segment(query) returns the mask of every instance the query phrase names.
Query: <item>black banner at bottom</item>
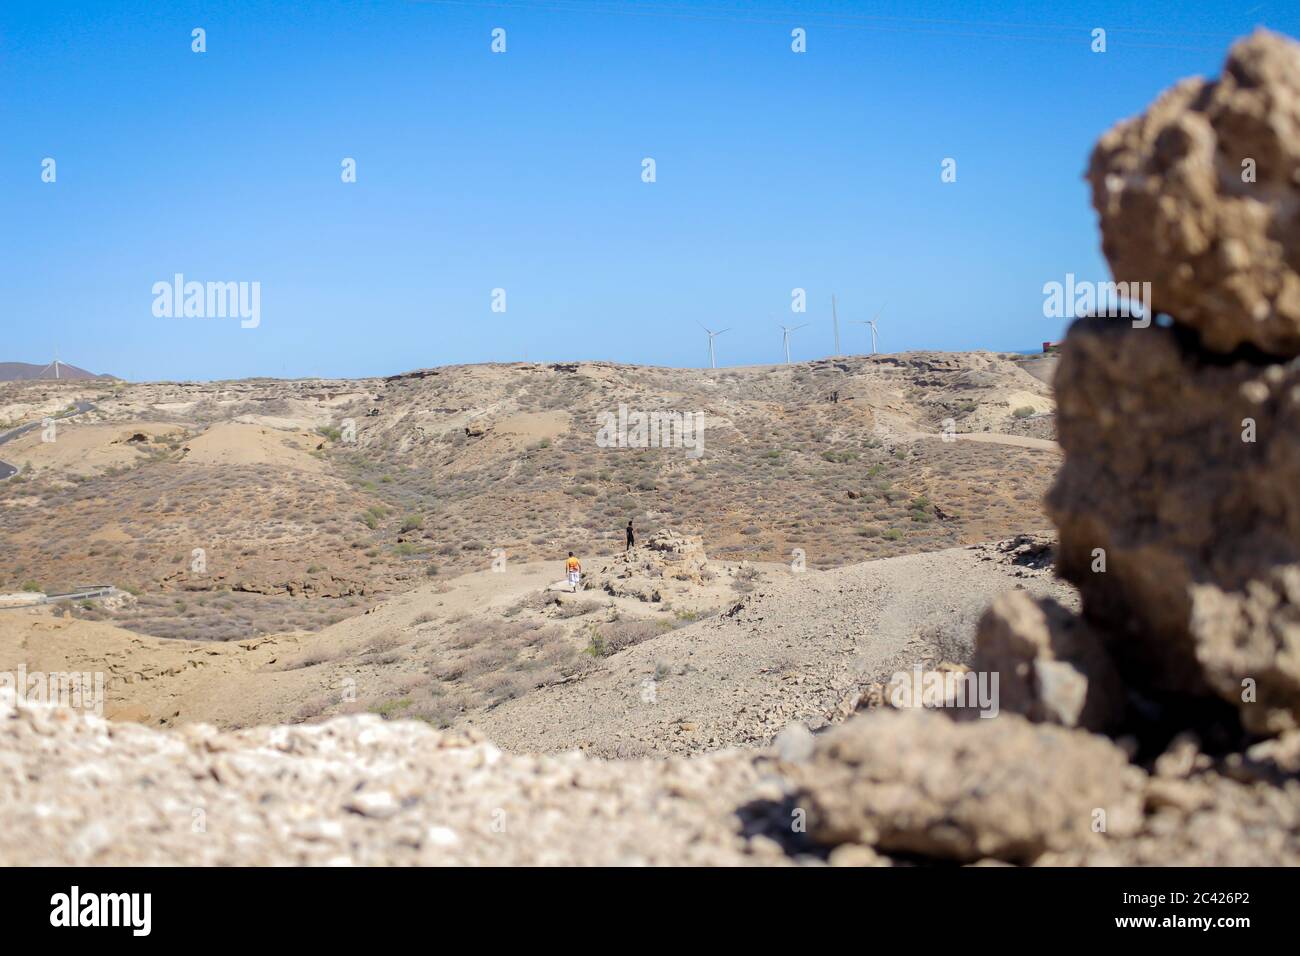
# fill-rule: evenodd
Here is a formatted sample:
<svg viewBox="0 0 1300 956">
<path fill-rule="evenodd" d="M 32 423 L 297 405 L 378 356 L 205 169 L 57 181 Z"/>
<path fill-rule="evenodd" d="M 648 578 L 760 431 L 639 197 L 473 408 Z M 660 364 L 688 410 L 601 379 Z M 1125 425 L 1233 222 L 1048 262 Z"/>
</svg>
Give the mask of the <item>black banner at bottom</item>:
<svg viewBox="0 0 1300 956">
<path fill-rule="evenodd" d="M 1054 930 L 1063 941 L 1102 935 L 1185 939 L 1192 934 L 1227 941 L 1260 930 L 1277 933 L 1290 924 L 1300 884 L 1296 869 L 1049 869 L 916 867 L 887 869 L 652 870 L 420 869 L 11 869 L 0 871 L 0 906 L 9 943 L 77 934 L 81 943 L 93 937 L 126 941 L 163 940 L 215 944 L 284 939 L 293 943 L 376 943 L 376 932 L 482 934 L 483 942 L 497 945 L 517 934 L 535 944 L 544 928 L 571 922 L 584 933 L 605 928 L 616 934 L 683 921 L 737 938 L 752 936 L 769 944 L 776 933 L 834 932 L 836 923 L 858 935 L 871 928 L 945 933 L 960 925 L 1021 931 Z"/>
</svg>

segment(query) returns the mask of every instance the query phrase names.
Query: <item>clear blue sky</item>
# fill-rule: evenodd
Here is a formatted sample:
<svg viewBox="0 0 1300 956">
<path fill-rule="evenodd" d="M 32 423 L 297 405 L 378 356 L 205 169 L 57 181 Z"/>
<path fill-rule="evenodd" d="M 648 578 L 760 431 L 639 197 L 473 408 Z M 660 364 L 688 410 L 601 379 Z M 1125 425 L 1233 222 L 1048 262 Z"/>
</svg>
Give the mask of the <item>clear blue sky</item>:
<svg viewBox="0 0 1300 956">
<path fill-rule="evenodd" d="M 1300 30 L 1296 4 L 885 2 L 513 0 L 490 3 L 389 0 L 245 0 L 241 2 L 4 0 L 0 5 L 0 360 L 47 361 L 57 345 L 65 361 L 135 379 L 387 374 L 415 367 L 488 361 L 598 359 L 679 366 L 708 364 L 703 324 L 734 329 L 716 342 L 721 365 L 780 361 L 779 321 L 813 323 L 792 338 L 796 360 L 832 353 L 829 296 L 838 295 L 844 351 L 865 351 L 864 319 L 888 299 L 880 324 L 883 349 L 1031 349 L 1063 328 L 1041 314 L 1045 281 L 1106 276 L 1082 172 L 1095 137 L 1182 76 L 1217 73 L 1230 40 L 1261 23 L 1295 36 Z M 151 286 L 179 272 L 194 280 L 261 282 L 261 327 L 242 330 L 236 320 L 154 318 Z M 790 315 L 791 288 L 808 289 L 808 315 Z M 1107 28 L 1107 53 L 1090 51 L 1091 28 Z M 358 183 L 340 182 L 342 158 L 357 159 Z M 508 53 L 490 52 L 492 28 L 506 28 Z M 790 51 L 792 28 L 806 28 L 808 53 Z M 957 159 L 957 183 L 940 182 L 943 158 Z M 207 30 L 207 53 L 191 53 L 192 28 Z M 642 157 L 656 159 L 657 183 L 641 182 Z M 507 289 L 507 313 L 490 311 L 494 287 Z M 57 183 L 41 182 L 43 158 L 57 160 Z"/>
</svg>

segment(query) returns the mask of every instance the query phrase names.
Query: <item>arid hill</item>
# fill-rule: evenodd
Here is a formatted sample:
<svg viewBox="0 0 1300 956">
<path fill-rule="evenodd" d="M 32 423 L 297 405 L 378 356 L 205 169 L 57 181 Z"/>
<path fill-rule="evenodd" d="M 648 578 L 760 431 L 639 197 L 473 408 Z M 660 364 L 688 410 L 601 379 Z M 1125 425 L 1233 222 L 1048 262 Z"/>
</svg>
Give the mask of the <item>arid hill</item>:
<svg viewBox="0 0 1300 956">
<path fill-rule="evenodd" d="M 58 380 L 113 379 L 109 374 L 97 374 L 59 361 L 57 371 L 53 362 L 43 365 L 18 362 L 0 362 L 0 382 L 35 380 L 41 379 Z"/>
<path fill-rule="evenodd" d="M 822 569 L 1004 537 L 1045 524 L 1040 502 L 1056 460 L 1050 387 L 1020 367 L 1024 357 L 989 353 L 910 353 L 724 370 L 646 368 L 605 363 L 485 365 L 423 370 L 385 380 L 185 383 L 33 382 L 0 387 L 0 416 L 11 428 L 54 417 L 53 429 L 32 429 L 0 445 L 0 458 L 21 470 L 0 485 L 0 533 L 16 545 L 0 553 L 0 590 L 63 590 L 89 583 L 113 583 L 137 596 L 121 608 L 75 610 L 164 638 L 232 639 L 326 626 L 429 579 L 487 569 L 495 561 L 555 561 L 571 549 L 587 557 L 617 548 L 629 517 L 645 532 L 664 527 L 702 536 L 715 560 L 794 563 Z M 621 406 L 632 412 L 690 414 L 703 420 L 698 456 L 664 430 L 658 447 L 619 447 L 599 439 L 603 413 L 617 417 Z"/>
<path fill-rule="evenodd" d="M 793 721 L 819 728 L 845 718 L 867 688 L 917 663 L 970 659 L 973 627 L 990 599 L 1009 587 L 1074 606 L 1073 591 L 1053 578 L 1038 552 L 1018 555 L 1012 542 L 876 560 L 836 570 L 794 572 L 786 565 L 729 563 L 647 547 L 593 562 L 585 589 L 569 594 L 554 563 L 516 564 L 419 586 L 316 633 L 295 631 L 221 643 L 158 638 L 45 608 L 0 611 L 0 672 L 105 673 L 104 716 L 161 727 L 204 721 L 229 730 L 261 724 L 306 722 L 357 712 L 424 720 L 438 727 L 480 727 L 501 746 L 522 752 L 580 749 L 606 756 L 695 753 L 737 744 L 764 744 Z"/>
</svg>

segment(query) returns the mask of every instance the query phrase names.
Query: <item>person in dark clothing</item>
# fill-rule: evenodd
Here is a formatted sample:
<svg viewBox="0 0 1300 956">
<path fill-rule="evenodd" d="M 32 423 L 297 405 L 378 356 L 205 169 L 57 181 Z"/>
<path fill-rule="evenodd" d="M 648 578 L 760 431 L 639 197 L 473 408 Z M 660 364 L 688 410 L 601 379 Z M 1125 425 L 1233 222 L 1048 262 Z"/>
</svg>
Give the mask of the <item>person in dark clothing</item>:
<svg viewBox="0 0 1300 956">
<path fill-rule="evenodd" d="M 627 525 L 626 532 L 626 546 L 625 551 L 630 551 L 635 545 L 635 536 L 632 519 L 630 519 Z"/>
</svg>

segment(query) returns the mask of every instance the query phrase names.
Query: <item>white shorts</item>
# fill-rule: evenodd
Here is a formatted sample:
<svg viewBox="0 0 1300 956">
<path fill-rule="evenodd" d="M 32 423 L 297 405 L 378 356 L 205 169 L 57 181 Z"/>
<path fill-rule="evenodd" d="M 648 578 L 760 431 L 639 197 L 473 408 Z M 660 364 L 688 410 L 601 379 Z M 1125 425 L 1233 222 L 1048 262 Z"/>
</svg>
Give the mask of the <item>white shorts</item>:
<svg viewBox="0 0 1300 956">
<path fill-rule="evenodd" d="M 575 585 L 579 583 L 580 577 L 580 572 L 576 571 L 569 571 L 567 575 L 568 579 L 568 583 Z"/>
</svg>

